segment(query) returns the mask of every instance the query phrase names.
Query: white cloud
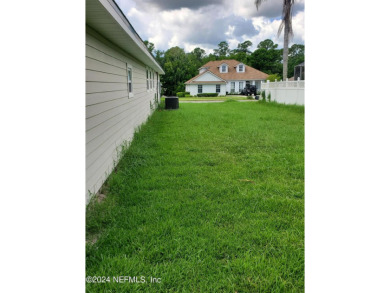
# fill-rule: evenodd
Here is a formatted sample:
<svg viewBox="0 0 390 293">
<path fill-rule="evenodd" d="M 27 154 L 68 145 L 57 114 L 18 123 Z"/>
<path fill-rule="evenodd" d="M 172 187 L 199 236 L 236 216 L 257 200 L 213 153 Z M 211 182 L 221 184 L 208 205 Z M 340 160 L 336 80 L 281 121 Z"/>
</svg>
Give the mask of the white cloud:
<svg viewBox="0 0 390 293">
<path fill-rule="evenodd" d="M 228 29 L 227 33 L 226 31 L 225 34 L 228 38 L 229 37 L 233 36 L 234 31 L 235 27 L 236 26 L 230 26 L 229 24 Z"/>
<path fill-rule="evenodd" d="M 279 45 L 279 48 L 283 48 L 283 31 L 278 39 L 277 34 L 280 25 L 282 20 L 270 20 L 264 17 L 257 17 L 252 19 L 253 24 L 258 31 L 259 29 L 259 35 L 253 38 L 253 45 L 252 50 L 254 50 L 260 42 L 266 39 L 271 39 L 275 43 Z M 304 44 L 304 12 L 300 12 L 292 18 L 294 36 L 290 43 L 290 45 L 295 43 L 300 44 Z"/>
<path fill-rule="evenodd" d="M 252 51 L 256 48 L 259 42 L 268 38 L 282 46 L 283 36 L 278 39 L 276 36 L 281 20 L 274 17 L 281 14 L 281 0 L 266 1 L 261 5 L 262 10 L 257 11 L 253 0 L 224 0 L 202 1 L 194 8 L 189 6 L 183 7 L 179 5 L 180 1 L 171 1 L 165 4 L 155 0 L 148 0 L 149 9 L 139 0 L 117 0 L 119 4 L 140 36 L 154 43 L 157 49 L 166 50 L 173 46 L 183 47 L 187 53 L 197 47 L 203 48 L 207 53 L 211 53 L 218 43 L 224 40 L 228 42 L 230 49 L 235 49 L 239 43 L 249 39 L 253 44 Z M 293 18 L 294 39 L 291 43 L 304 43 L 304 11 L 298 11 Z M 303 10 L 304 0 L 296 0 L 296 7 Z M 160 10 L 166 6 L 167 10 Z"/>
</svg>

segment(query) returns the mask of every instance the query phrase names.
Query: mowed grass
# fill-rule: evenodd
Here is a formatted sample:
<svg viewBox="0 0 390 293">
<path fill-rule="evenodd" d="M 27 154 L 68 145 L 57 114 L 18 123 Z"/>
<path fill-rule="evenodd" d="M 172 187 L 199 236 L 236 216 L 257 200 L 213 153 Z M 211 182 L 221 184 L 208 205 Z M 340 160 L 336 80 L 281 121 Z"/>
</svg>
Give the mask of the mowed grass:
<svg viewBox="0 0 390 293">
<path fill-rule="evenodd" d="M 99 237 L 96 243 L 86 245 L 86 276 L 110 276 L 110 282 L 86 284 L 87 292 L 304 292 L 304 108 L 299 106 L 288 106 L 271 103 L 243 103 L 233 102 L 198 104 L 181 104 L 179 110 L 169 111 L 157 111 L 135 136 L 133 142 L 116 169 L 109 178 L 103 192 L 107 194 L 107 199 L 101 204 L 90 205 L 87 212 L 87 239 Z M 137 276 L 140 283 L 125 282 L 121 283 L 113 282 L 112 276 Z M 150 277 L 161 278 L 161 283 L 150 283 Z M 147 282 L 142 283 L 142 275 Z"/>
<path fill-rule="evenodd" d="M 227 96 L 209 97 L 180 97 L 179 100 L 182 101 L 217 101 L 238 100 L 246 100 L 247 98 L 247 96 L 232 95 L 227 95 Z"/>
</svg>

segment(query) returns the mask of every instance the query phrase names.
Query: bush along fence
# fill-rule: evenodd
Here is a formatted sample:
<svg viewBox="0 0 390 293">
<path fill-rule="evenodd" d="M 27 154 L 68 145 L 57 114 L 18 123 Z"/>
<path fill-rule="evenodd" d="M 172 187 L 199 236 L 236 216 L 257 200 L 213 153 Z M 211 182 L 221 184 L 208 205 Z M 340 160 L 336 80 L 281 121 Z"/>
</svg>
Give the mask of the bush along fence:
<svg viewBox="0 0 390 293">
<path fill-rule="evenodd" d="M 265 92 L 265 96 L 271 96 L 271 100 L 279 103 L 290 104 L 304 105 L 304 95 L 305 81 L 298 80 L 296 81 L 281 81 L 269 82 L 269 81 L 261 83 L 261 89 Z"/>
<path fill-rule="evenodd" d="M 183 97 L 191 95 L 190 94 L 190 92 L 177 92 L 176 95 L 178 97 Z"/>
<path fill-rule="evenodd" d="M 198 96 L 196 97 L 217 97 L 218 95 L 218 93 L 201 93 L 196 95 Z"/>
</svg>

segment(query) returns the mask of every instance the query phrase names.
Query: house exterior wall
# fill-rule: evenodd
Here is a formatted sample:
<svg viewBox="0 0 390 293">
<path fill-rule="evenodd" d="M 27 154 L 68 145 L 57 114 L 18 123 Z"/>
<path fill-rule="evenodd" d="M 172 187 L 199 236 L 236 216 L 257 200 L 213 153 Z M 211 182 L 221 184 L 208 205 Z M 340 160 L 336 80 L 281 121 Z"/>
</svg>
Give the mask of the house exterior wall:
<svg viewBox="0 0 390 293">
<path fill-rule="evenodd" d="M 246 80 L 227 80 L 227 83 L 226 90 L 229 94 L 231 91 L 231 82 L 234 82 L 235 84 L 235 92 L 238 93 L 239 93 L 239 82 L 243 82 L 243 86 L 244 88 L 246 84 Z M 251 85 L 256 85 L 256 81 L 258 86 L 259 84 L 260 86 L 260 88 L 257 88 L 257 90 L 260 90 L 261 88 L 261 81 L 263 80 L 249 80 Z"/>
<path fill-rule="evenodd" d="M 86 202 L 89 203 L 90 195 L 97 192 L 113 169 L 120 148 L 123 143 L 132 140 L 135 129 L 143 123 L 151 113 L 155 102 L 155 98 L 159 99 L 157 88 L 157 80 L 155 71 L 154 85 L 153 89 L 147 91 L 146 80 L 146 66 L 114 45 L 92 30 L 87 29 L 86 38 Z M 132 69 L 133 95 L 129 97 L 127 79 L 127 63 Z"/>
<path fill-rule="evenodd" d="M 202 85 L 203 87 L 202 92 L 205 93 L 216 93 L 216 85 L 214 84 L 204 84 Z M 191 85 L 186 85 L 186 92 L 190 92 L 190 95 L 195 96 L 197 96 L 198 92 L 198 85 L 196 84 L 189 84 Z M 221 95 L 225 95 L 226 93 L 226 85 L 224 84 L 220 84 L 220 91 L 219 96 Z"/>
<path fill-rule="evenodd" d="M 195 79 L 197 81 L 223 81 L 220 78 L 208 72 L 204 74 Z"/>
</svg>

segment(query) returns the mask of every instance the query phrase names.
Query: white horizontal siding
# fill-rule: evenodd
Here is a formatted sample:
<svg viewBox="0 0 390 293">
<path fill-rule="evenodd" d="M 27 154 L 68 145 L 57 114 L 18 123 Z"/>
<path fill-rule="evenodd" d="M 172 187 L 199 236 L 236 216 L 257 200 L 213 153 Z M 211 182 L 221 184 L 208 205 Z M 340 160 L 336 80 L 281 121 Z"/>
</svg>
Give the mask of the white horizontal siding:
<svg viewBox="0 0 390 293">
<path fill-rule="evenodd" d="M 86 81 L 89 82 L 98 82 L 105 83 L 109 82 L 114 83 L 121 83 L 126 85 L 127 81 L 127 76 L 122 74 L 123 75 L 119 75 L 110 73 L 96 71 L 87 69 L 86 72 Z"/>
<path fill-rule="evenodd" d="M 89 199 L 89 192 L 96 193 L 112 170 L 120 148 L 123 143 L 132 139 L 135 129 L 143 123 L 151 113 L 150 102 L 154 103 L 156 89 L 146 90 L 146 66 L 109 42 L 87 27 L 86 42 L 86 189 L 87 203 Z M 127 86 L 127 76 L 126 63 L 132 67 L 133 77 L 133 95 L 129 98 Z"/>
<path fill-rule="evenodd" d="M 216 93 L 216 85 L 210 84 L 205 84 L 203 85 L 202 86 L 202 92 L 205 93 Z"/>
<path fill-rule="evenodd" d="M 195 81 L 221 81 L 223 80 L 214 75 L 208 72 L 204 74 L 195 79 Z"/>
<path fill-rule="evenodd" d="M 89 106 L 102 103 L 108 102 L 113 100 L 120 99 L 124 97 L 128 97 L 128 93 L 127 88 L 126 90 L 122 90 L 109 92 L 97 93 L 91 93 L 86 95 L 86 106 Z"/>
<path fill-rule="evenodd" d="M 88 82 L 87 80 L 86 85 L 86 94 L 95 93 L 107 92 L 118 91 L 122 91 L 126 90 L 127 92 L 127 84 L 125 83 L 112 83 L 104 82 L 106 83 L 98 82 Z"/>
<path fill-rule="evenodd" d="M 186 92 L 188 92 L 191 94 L 189 95 L 196 96 L 197 94 L 197 85 L 189 84 L 191 85 L 186 85 Z"/>
<path fill-rule="evenodd" d="M 202 87 L 202 92 L 205 93 L 216 93 L 216 85 L 210 84 L 206 84 L 208 85 L 203 84 Z M 190 92 L 190 95 L 195 96 L 197 96 L 198 92 L 198 85 L 190 84 L 191 85 L 186 85 L 186 92 Z M 224 84 L 220 84 L 220 91 L 219 95 L 226 95 L 226 85 Z"/>
<path fill-rule="evenodd" d="M 225 96 L 226 94 L 226 84 L 222 84 L 220 90 L 220 94 L 219 95 Z"/>
<path fill-rule="evenodd" d="M 86 58 L 86 68 L 88 68 L 95 71 L 102 72 L 126 76 L 126 69 L 122 67 L 118 67 L 114 65 L 108 63 L 87 57 Z"/>
</svg>

